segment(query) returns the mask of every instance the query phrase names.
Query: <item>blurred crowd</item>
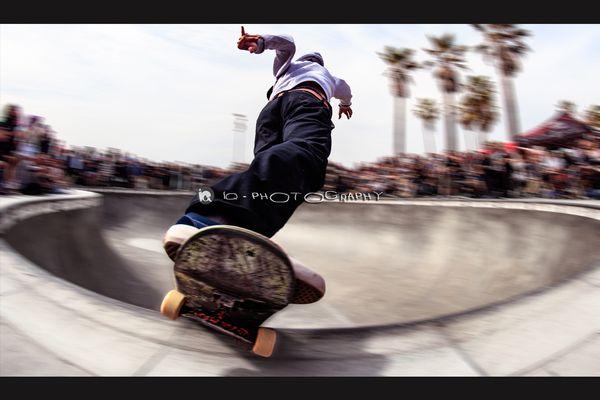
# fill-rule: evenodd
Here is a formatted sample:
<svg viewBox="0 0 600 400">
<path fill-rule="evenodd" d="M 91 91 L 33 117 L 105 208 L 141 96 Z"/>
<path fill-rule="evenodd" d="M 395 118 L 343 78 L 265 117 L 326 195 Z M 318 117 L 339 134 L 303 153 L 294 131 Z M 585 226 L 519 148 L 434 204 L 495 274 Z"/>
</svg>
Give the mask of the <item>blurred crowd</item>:
<svg viewBox="0 0 600 400">
<path fill-rule="evenodd" d="M 330 162 L 325 189 L 340 192 L 376 192 L 393 197 L 458 196 L 474 198 L 493 198 L 530 197 L 553 198 L 589 198 L 600 199 L 600 149 L 598 136 L 578 140 L 569 147 L 554 149 L 517 147 L 507 150 L 505 144 L 488 142 L 484 150 L 467 152 L 452 152 L 422 156 L 410 154 L 384 158 L 374 163 L 365 163 L 351 169 Z"/>
<path fill-rule="evenodd" d="M 49 193 L 61 193 L 67 188 L 79 186 L 96 187 L 114 187 L 144 189 L 175 190 L 192 190 L 200 184 L 213 181 L 228 174 L 230 169 L 180 163 L 155 162 L 115 149 L 100 150 L 89 146 L 83 147 L 67 146 L 65 142 L 58 139 L 50 126 L 44 123 L 44 119 L 37 116 L 24 116 L 19 106 L 9 104 L 5 110 L 3 119 L 0 123 L 0 194 L 26 194 L 33 195 Z"/>
<path fill-rule="evenodd" d="M 565 198 L 589 198 L 600 199 L 600 141 L 598 135 L 576 141 L 570 146 L 558 149 L 532 148 L 507 148 L 503 143 L 487 143 L 486 148 L 478 151 L 420 155 L 410 154 L 384 158 L 372 163 L 362 163 L 352 169 L 333 162 L 329 163 L 324 190 L 333 190 L 339 193 L 377 192 L 392 197 L 459 196 L 478 198 L 521 197 Z M 77 186 L 172 190 L 194 190 L 200 185 L 209 185 L 222 177 L 246 168 L 245 164 L 236 164 L 227 169 L 194 164 L 155 162 L 115 149 L 100 150 L 92 147 L 70 147 L 56 137 L 55 131 L 39 116 L 24 116 L 19 106 L 8 105 L 0 125 L 0 194 L 22 193 L 31 195 L 62 192 L 67 188 Z"/>
</svg>

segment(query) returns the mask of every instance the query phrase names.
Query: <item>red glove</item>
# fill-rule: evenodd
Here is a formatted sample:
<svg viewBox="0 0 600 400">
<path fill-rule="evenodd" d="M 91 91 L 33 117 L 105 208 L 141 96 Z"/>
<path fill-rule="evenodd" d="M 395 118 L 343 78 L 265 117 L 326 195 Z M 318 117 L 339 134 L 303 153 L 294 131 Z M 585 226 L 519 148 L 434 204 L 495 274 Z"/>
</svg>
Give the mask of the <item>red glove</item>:
<svg viewBox="0 0 600 400">
<path fill-rule="evenodd" d="M 258 49 L 258 42 L 261 37 L 260 35 L 252 35 L 246 34 L 243 25 L 241 28 L 241 35 L 237 43 L 237 47 L 241 50 L 246 50 L 251 53 L 255 53 Z"/>
</svg>

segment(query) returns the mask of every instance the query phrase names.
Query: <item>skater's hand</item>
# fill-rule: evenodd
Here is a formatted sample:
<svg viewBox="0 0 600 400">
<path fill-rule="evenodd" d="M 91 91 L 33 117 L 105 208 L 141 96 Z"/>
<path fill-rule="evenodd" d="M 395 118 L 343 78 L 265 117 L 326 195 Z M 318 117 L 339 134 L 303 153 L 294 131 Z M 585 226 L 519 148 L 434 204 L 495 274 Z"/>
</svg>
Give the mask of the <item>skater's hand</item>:
<svg viewBox="0 0 600 400">
<path fill-rule="evenodd" d="M 241 28 L 241 35 L 237 43 L 237 47 L 241 50 L 246 50 L 251 53 L 255 53 L 258 49 L 258 42 L 261 37 L 260 35 L 252 35 L 246 34 L 243 25 Z"/>
<path fill-rule="evenodd" d="M 339 118 L 337 119 L 341 119 L 342 115 L 343 114 L 347 116 L 347 119 L 350 119 L 353 113 L 353 112 L 350 106 L 340 105 L 339 108 Z"/>
</svg>

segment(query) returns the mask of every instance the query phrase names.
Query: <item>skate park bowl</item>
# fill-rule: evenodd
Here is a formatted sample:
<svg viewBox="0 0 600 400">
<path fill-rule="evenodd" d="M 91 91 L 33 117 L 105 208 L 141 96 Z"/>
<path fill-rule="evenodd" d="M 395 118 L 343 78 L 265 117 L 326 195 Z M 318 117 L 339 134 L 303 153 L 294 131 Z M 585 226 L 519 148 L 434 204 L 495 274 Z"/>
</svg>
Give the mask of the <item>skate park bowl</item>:
<svg viewBox="0 0 600 400">
<path fill-rule="evenodd" d="M 290 255 L 321 274 L 327 282 L 327 296 L 315 305 L 291 307 L 270 320 L 273 326 L 300 329 L 329 329 L 395 325 L 435 319 L 482 308 L 550 287 L 590 268 L 600 260 L 600 223 L 596 220 L 568 214 L 501 207 L 484 207 L 484 203 L 452 202 L 335 202 L 303 204 L 289 222 L 274 238 Z M 37 216 L 14 226 L 6 236 L 8 243 L 26 258 L 50 272 L 78 285 L 115 299 L 153 310 L 158 310 L 164 294 L 174 287 L 172 265 L 161 248 L 161 236 L 182 213 L 190 199 L 190 195 L 171 195 L 104 192 L 99 207 Z M 36 239 L 31 239 L 32 230 L 36 232 Z"/>
<path fill-rule="evenodd" d="M 327 282 L 327 293 L 321 301 L 310 305 L 291 305 L 265 323 L 283 331 L 295 346 L 282 356 L 303 359 L 338 357 L 374 357 L 363 345 L 370 335 L 386 332 L 391 336 L 375 346 L 381 353 L 427 341 L 426 352 L 433 334 L 459 318 L 478 318 L 502 307 L 516 307 L 543 293 L 560 293 L 560 287 L 569 287 L 570 293 L 589 293 L 578 286 L 585 281 L 590 294 L 576 320 L 586 320 L 591 325 L 571 324 L 598 337 L 598 313 L 588 309 L 598 304 L 600 253 L 600 206 L 596 203 L 546 201 L 390 200 L 363 202 L 327 202 L 302 205 L 282 230 L 273 237 L 291 256 L 321 274 Z M 162 234 L 181 214 L 191 198 L 191 194 L 114 190 L 98 190 L 35 199 L 2 208 L 0 223 L 6 266 L 12 262 L 11 274 L 4 274 L 3 293 L 25 296 L 15 282 L 28 287 L 30 280 L 41 279 L 40 287 L 53 286 L 63 299 L 75 298 L 73 293 L 85 293 L 86 318 L 100 319 L 118 309 L 128 313 L 100 325 L 113 327 L 121 334 L 135 327 L 135 335 L 145 338 L 174 326 L 202 337 L 198 345 L 182 344 L 171 337 L 162 336 L 155 341 L 175 352 L 192 349 L 199 353 L 207 341 L 220 340 L 185 321 L 167 322 L 157 311 L 165 293 L 174 288 L 172 263 L 161 249 Z M 450 373 L 503 374 L 526 368 L 515 361 L 527 356 L 522 353 L 499 365 L 497 356 L 485 355 L 478 368 L 461 359 L 459 368 L 449 369 Z M 394 362 L 377 358 L 368 366 L 352 362 L 344 369 L 364 375 L 394 374 Z M 37 325 L 32 316 L 26 317 L 4 297 L 2 309 L 22 331 Z M 468 338 L 486 336 L 497 319 L 478 329 L 461 327 L 454 339 L 441 339 L 442 346 Z M 334 374 L 327 366 L 283 368 L 280 364 L 271 364 L 268 374 L 319 372 Z M 93 374 L 118 374 L 122 371 L 102 363 Z M 68 343 L 53 343 L 55 352 L 83 341 L 79 336 Z M 548 310 L 558 310 L 568 300 L 553 300 Z M 205 356 L 215 358 L 232 357 L 229 350 Z M 204 374 L 206 364 L 195 364 L 192 374 Z M 48 341 L 49 335 L 30 333 L 41 341 Z M 405 339 L 400 340 L 396 329 L 407 329 Z M 190 371 L 179 365 L 172 370 L 185 374 Z M 518 325 L 515 319 L 505 322 L 507 328 Z M 144 315 L 144 323 L 134 320 L 133 315 Z M 62 311 L 76 306 L 60 305 Z M 419 339 L 411 338 L 417 329 Z M 229 374 L 244 374 L 237 369 Z M 70 349 L 74 358 L 81 356 Z"/>
</svg>

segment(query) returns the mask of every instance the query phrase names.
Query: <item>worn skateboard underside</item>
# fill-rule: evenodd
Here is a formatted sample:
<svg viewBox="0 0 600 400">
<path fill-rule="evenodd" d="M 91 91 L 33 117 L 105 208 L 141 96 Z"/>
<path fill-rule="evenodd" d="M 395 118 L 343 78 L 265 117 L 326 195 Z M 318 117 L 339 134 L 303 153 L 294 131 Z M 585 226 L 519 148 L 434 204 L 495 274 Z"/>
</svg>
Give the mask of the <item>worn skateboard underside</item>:
<svg viewBox="0 0 600 400">
<path fill-rule="evenodd" d="M 204 228 L 184 243 L 178 252 L 175 263 L 175 275 L 178 291 L 186 295 L 186 301 L 181 310 L 180 315 L 200 322 L 210 327 L 231 335 L 247 343 L 254 343 L 258 327 L 269 317 L 289 304 L 294 292 L 295 279 L 290 260 L 281 248 L 267 238 L 256 233 L 242 228 L 219 225 Z"/>
</svg>

